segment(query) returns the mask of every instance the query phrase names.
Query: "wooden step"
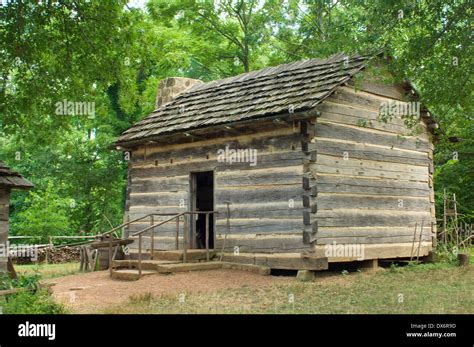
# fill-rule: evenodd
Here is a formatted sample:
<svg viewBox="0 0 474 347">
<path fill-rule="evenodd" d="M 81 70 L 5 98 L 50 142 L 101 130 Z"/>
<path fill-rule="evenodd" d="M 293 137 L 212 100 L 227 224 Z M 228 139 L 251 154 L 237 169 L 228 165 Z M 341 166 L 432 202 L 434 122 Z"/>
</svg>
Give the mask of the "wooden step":
<svg viewBox="0 0 474 347">
<path fill-rule="evenodd" d="M 169 264 L 174 264 L 179 263 L 178 261 L 156 260 L 142 260 L 142 270 L 158 271 L 160 265 Z M 137 269 L 138 267 L 138 260 L 133 259 L 130 259 L 126 260 L 114 260 L 111 265 L 115 268 L 120 269 L 126 268 Z"/>
<path fill-rule="evenodd" d="M 168 261 L 142 261 L 142 276 L 154 274 L 165 274 L 181 272 L 202 271 L 220 269 L 230 269 L 242 271 L 247 271 L 263 275 L 270 275 L 270 268 L 263 266 L 214 261 L 206 262 L 183 263 Z M 123 280 L 137 280 L 140 278 L 138 270 L 137 268 L 129 269 L 125 269 L 114 269 L 112 272 L 112 278 Z M 114 265 L 123 265 L 128 261 L 114 261 Z M 133 266 L 138 266 L 138 262 L 132 261 Z"/>
<path fill-rule="evenodd" d="M 207 262 L 197 262 L 183 263 L 179 261 L 153 260 L 142 260 L 141 265 L 142 271 L 152 271 L 160 273 L 169 273 L 176 272 L 193 271 L 206 270 L 217 269 L 222 268 L 223 264 L 220 262 L 213 261 Z M 138 270 L 138 260 L 116 260 L 112 262 L 114 269 L 119 270 L 123 269 L 126 270 Z"/>
<path fill-rule="evenodd" d="M 129 249 L 129 251 L 127 255 L 125 255 L 125 259 L 130 260 L 137 260 L 138 258 L 138 250 L 136 249 Z M 145 252 L 146 251 L 142 251 L 142 260 L 147 260 L 151 259 L 151 255 L 149 251 Z"/>
<path fill-rule="evenodd" d="M 158 273 L 173 273 L 178 272 L 199 271 L 219 269 L 223 267 L 223 262 L 214 261 L 209 262 L 189 263 L 185 263 L 167 264 L 159 265 Z"/>
<path fill-rule="evenodd" d="M 142 270 L 140 278 L 139 271 L 136 269 L 117 269 L 112 271 L 112 275 L 110 276 L 114 279 L 121 280 L 133 281 L 137 280 L 144 276 L 152 275 L 157 273 L 156 271 Z"/>
<path fill-rule="evenodd" d="M 153 251 L 153 259 L 156 260 L 183 261 L 183 250 L 171 250 L 167 251 Z M 191 249 L 187 251 L 187 261 L 198 261 L 207 259 L 206 250 L 200 249 Z M 211 259 L 216 256 L 217 252 L 214 250 L 209 250 L 209 258 Z"/>
<path fill-rule="evenodd" d="M 183 260 L 183 250 L 163 250 L 157 249 L 153 252 L 154 254 L 153 259 L 158 260 L 167 260 L 176 261 Z M 200 249 L 189 249 L 187 252 L 187 261 L 193 261 L 206 260 L 206 250 Z M 130 248 L 127 256 L 126 254 L 126 259 L 138 259 L 138 250 L 135 248 Z M 147 259 L 151 259 L 151 253 L 149 249 L 142 249 L 142 260 Z M 210 260 L 217 255 L 217 250 L 210 250 L 209 252 Z"/>
</svg>

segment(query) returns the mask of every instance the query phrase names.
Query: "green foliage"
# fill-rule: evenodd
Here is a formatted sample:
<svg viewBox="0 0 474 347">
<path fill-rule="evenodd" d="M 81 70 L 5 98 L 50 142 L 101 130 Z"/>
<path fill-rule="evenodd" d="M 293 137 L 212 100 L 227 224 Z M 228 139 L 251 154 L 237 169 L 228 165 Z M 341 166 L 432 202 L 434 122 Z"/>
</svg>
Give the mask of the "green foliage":
<svg viewBox="0 0 474 347">
<path fill-rule="evenodd" d="M 39 285 L 40 275 L 34 274 L 35 275 L 20 276 L 16 279 L 12 279 L 5 275 L 5 276 L 0 277 L 0 290 L 20 288 L 24 290 L 14 294 L 5 295 L 0 297 L 0 306 L 3 314 L 57 314 L 66 313 L 64 306 L 56 303 L 53 300 L 45 289 L 40 289 Z"/>
<path fill-rule="evenodd" d="M 397 272 L 397 271 L 399 268 L 398 264 L 393 262 L 390 264 L 389 271 L 392 272 Z"/>
<path fill-rule="evenodd" d="M 368 121 L 365 119 L 360 119 L 357 121 L 357 125 L 361 127 L 367 127 L 368 125 Z"/>
<path fill-rule="evenodd" d="M 457 255 L 459 250 L 451 245 L 449 245 L 442 243 L 438 243 L 435 253 L 436 253 L 436 256 L 437 262 L 442 263 L 447 263 L 455 265 L 458 263 Z"/>
<path fill-rule="evenodd" d="M 38 284 L 41 276 L 37 274 L 20 276 L 14 279 L 9 277 L 9 276 L 5 274 L 0 277 L 0 290 L 4 290 L 16 288 L 25 288 L 29 290 L 35 291 L 39 288 Z"/>
<path fill-rule="evenodd" d="M 61 314 L 68 313 L 63 305 L 55 303 L 45 290 L 40 290 L 36 292 L 24 291 L 10 295 L 3 299 L 4 302 L 0 304 L 3 308 L 3 314 Z"/>
<path fill-rule="evenodd" d="M 16 217 L 13 226 L 13 230 L 15 230 L 17 235 L 34 235 L 42 238 L 40 240 L 36 239 L 35 241 L 44 243 L 48 241 L 48 236 L 59 235 L 64 235 L 68 234 L 69 224 L 69 220 L 68 216 L 72 201 L 68 198 L 62 198 L 54 189 L 50 182 L 44 191 L 36 192 L 31 191 L 25 202 L 27 208 L 20 212 Z"/>
<path fill-rule="evenodd" d="M 442 215 L 444 188 L 448 198 L 452 199 L 454 193 L 459 204 L 459 213 L 463 214 L 460 218 L 461 222 L 472 223 L 474 219 L 474 122 L 471 116 L 461 110 L 456 111 L 446 107 L 442 123 L 445 134 L 441 138 L 441 142 L 436 146 L 435 162 L 436 170 L 434 176 L 436 204 L 438 215 Z M 458 140 L 460 142 L 451 142 L 450 138 Z M 456 115 L 459 111 L 460 116 Z"/>
<path fill-rule="evenodd" d="M 106 133 L 106 124 L 98 129 L 94 140 L 82 135 L 80 131 L 72 130 L 42 147 L 38 146 L 34 137 L 29 141 L 10 136 L 4 138 L 6 145 L 0 148 L 0 155 L 3 153 L 11 167 L 21 172 L 35 184 L 35 188 L 30 194 L 14 191 L 12 202 L 12 233 L 26 234 L 36 228 L 41 235 L 58 230 L 77 232 L 82 230 L 87 232 L 102 231 L 109 227 L 109 223 L 119 223 L 122 217 L 123 199 L 123 191 L 126 181 L 125 164 L 122 159 L 122 154 L 108 149 L 114 137 Z M 39 231 L 40 225 L 28 224 L 40 216 L 44 216 L 47 220 L 56 221 L 50 230 Z M 21 149 L 21 160 L 15 160 L 15 149 Z M 19 213 L 30 222 L 19 220 Z"/>
<path fill-rule="evenodd" d="M 116 137 L 142 115 L 134 79 L 138 48 L 130 46 L 143 44 L 137 39 L 142 19 L 139 11 L 124 8 L 125 1 L 107 2 L 27 2 L 10 2 L 0 8 L 1 38 L 5 43 L 0 63 L 4 72 L 0 78 L 0 158 L 8 163 L 12 168 L 21 172 L 35 184 L 35 200 L 26 201 L 28 194 L 24 192 L 13 192 L 11 212 L 13 234 L 37 231 L 42 235 L 62 229 L 74 231 L 102 231 L 121 221 L 122 215 L 126 164 L 122 161 L 122 154 L 109 149 Z M 56 115 L 55 103 L 64 101 L 95 103 L 95 115 Z M 48 214 L 53 225 L 49 229 L 37 224 L 30 226 L 18 217 L 19 212 L 31 219 Z M 40 199 L 49 209 L 42 214 L 38 204 L 31 203 Z"/>
<path fill-rule="evenodd" d="M 51 115 L 54 111 L 54 103 L 65 98 L 73 100 L 90 101 L 94 98 L 93 83 L 105 83 L 118 73 L 120 65 L 116 64 L 117 49 L 122 46 L 125 35 L 119 33 L 119 29 L 127 30 L 127 17 L 123 16 L 123 7 L 126 1 L 74 1 L 58 2 L 12 1 L 0 7 L 0 21 L 2 25 L 0 40 L 3 44 L 0 62 L 2 73 L 0 79 L 2 86 L 0 94 L 2 119 L 3 125 L 27 127 L 32 122 L 47 128 L 52 119 Z M 67 119 L 54 119 L 56 125 L 67 126 Z M 47 135 L 47 129 L 43 129 L 41 135 Z M 35 114 L 35 120 L 28 116 Z"/>
</svg>

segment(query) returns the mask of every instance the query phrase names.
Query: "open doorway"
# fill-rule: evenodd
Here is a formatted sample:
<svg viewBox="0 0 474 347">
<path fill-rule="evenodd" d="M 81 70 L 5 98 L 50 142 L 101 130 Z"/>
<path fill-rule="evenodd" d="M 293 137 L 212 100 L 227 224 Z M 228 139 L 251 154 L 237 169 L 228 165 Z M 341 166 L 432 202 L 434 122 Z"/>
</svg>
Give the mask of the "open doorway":
<svg viewBox="0 0 474 347">
<path fill-rule="evenodd" d="M 192 205 L 191 207 L 193 211 L 213 211 L 214 207 L 214 171 L 206 171 L 204 172 L 197 172 L 191 173 L 192 197 L 191 201 Z M 199 214 L 192 217 L 192 247 L 195 248 L 202 249 L 206 248 L 205 238 L 206 214 Z M 209 248 L 214 249 L 214 214 L 209 214 Z"/>
</svg>

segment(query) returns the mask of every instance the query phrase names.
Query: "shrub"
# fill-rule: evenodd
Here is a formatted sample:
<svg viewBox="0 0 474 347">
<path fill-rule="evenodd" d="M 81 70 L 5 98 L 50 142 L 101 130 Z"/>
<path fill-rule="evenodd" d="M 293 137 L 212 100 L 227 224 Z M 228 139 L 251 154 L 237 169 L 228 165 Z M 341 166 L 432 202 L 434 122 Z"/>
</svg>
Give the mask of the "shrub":
<svg viewBox="0 0 474 347">
<path fill-rule="evenodd" d="M 70 199 L 61 197 L 53 188 L 53 184 L 49 184 L 45 190 L 37 192 L 31 191 L 29 196 L 26 201 L 29 207 L 17 214 L 13 227 L 17 235 L 30 235 L 38 236 L 38 239 L 32 241 L 37 244 L 38 241 L 46 243 L 48 240 L 48 236 L 65 234 L 69 227 L 69 217 L 68 219 Z"/>
<path fill-rule="evenodd" d="M 22 291 L 16 294 L 9 295 L 4 298 L 2 305 L 4 314 L 57 314 L 66 313 L 64 306 L 54 302 L 47 292 L 47 290 L 42 289 L 37 291 Z"/>
<path fill-rule="evenodd" d="M 66 313 L 64 306 L 54 302 L 45 289 L 40 289 L 39 284 L 40 276 L 37 274 L 34 275 L 20 276 L 16 279 L 12 279 L 7 276 L 2 276 L 0 279 L 0 290 L 19 288 L 25 289 L 15 294 L 4 295 L 0 297 L 0 308 L 2 313 L 9 314 L 53 314 Z"/>
<path fill-rule="evenodd" d="M 37 290 L 39 287 L 40 274 L 36 274 L 30 275 L 19 276 L 15 280 L 6 275 L 0 276 L 0 290 L 5 290 L 15 288 L 25 288 L 29 290 Z"/>
</svg>

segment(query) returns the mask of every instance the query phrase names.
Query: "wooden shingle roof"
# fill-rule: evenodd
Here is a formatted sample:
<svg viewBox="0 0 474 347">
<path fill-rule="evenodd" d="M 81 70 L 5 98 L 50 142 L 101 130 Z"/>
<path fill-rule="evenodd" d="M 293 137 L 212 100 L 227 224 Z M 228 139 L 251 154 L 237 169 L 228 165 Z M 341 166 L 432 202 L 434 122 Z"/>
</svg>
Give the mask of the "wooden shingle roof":
<svg viewBox="0 0 474 347">
<path fill-rule="evenodd" d="M 287 114 L 290 108 L 295 112 L 311 109 L 331 94 L 337 87 L 346 82 L 355 74 L 365 67 L 372 56 L 350 56 L 339 54 L 325 59 L 311 59 L 277 66 L 243 74 L 233 77 L 197 85 L 177 97 L 170 102 L 162 106 L 124 132 L 115 143 L 119 145 L 135 144 L 145 142 L 165 135 L 218 125 L 250 120 L 274 115 Z"/>
<path fill-rule="evenodd" d="M 5 186 L 12 188 L 24 189 L 28 189 L 34 187 L 34 185 L 23 177 L 22 175 L 12 170 L 8 167 L 0 160 L 0 187 Z"/>
</svg>

